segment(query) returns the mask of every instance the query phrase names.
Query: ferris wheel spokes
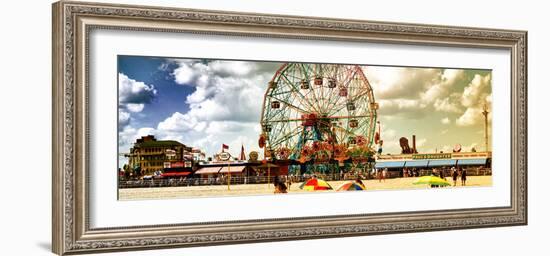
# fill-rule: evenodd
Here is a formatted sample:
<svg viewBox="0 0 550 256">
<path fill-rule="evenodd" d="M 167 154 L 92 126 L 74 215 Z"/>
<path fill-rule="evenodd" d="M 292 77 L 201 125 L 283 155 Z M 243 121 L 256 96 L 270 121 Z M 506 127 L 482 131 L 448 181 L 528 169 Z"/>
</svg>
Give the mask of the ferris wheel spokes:
<svg viewBox="0 0 550 256">
<path fill-rule="evenodd" d="M 283 74 L 281 75 L 283 82 L 284 82 L 289 86 L 292 88 L 292 92 L 296 93 L 298 97 L 296 97 L 300 102 L 300 104 L 306 105 L 311 108 L 315 109 L 315 106 L 314 106 L 309 102 L 305 100 L 306 98 L 306 96 L 301 93 L 299 89 L 296 88 L 294 83 L 290 82 L 288 78 L 285 74 Z M 300 82 L 301 84 L 301 81 Z"/>
<path fill-rule="evenodd" d="M 266 146 L 274 158 L 281 158 L 302 159 L 302 154 L 307 154 L 314 145 L 333 145 L 329 148 L 338 148 L 340 152 L 345 148 L 358 141 L 367 146 L 372 145 L 373 129 L 376 118 L 376 109 L 371 108 L 375 105 L 370 85 L 359 66 L 353 65 L 323 64 L 288 63 L 281 67 L 274 76 L 265 95 L 261 122 L 263 135 L 266 139 Z M 341 160 L 344 156 L 338 156 Z"/>
</svg>

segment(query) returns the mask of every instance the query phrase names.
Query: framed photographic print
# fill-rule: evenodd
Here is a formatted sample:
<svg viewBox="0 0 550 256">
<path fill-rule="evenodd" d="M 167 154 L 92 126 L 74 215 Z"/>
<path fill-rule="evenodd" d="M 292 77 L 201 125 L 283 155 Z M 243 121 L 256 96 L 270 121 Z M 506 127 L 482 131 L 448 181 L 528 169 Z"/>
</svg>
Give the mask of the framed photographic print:
<svg viewBox="0 0 550 256">
<path fill-rule="evenodd" d="M 519 31 L 335 19 L 62 1 L 53 5 L 53 252 L 60 254 L 257 242 L 518 225 L 527 224 L 527 32 Z"/>
</svg>

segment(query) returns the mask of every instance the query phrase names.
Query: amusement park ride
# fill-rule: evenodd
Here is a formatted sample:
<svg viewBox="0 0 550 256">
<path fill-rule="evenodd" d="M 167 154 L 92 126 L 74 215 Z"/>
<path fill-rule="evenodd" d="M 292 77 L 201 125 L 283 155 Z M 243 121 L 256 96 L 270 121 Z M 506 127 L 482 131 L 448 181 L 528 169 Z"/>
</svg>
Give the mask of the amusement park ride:
<svg viewBox="0 0 550 256">
<path fill-rule="evenodd" d="M 264 158 L 276 163 L 289 163 L 291 172 L 297 172 L 297 166 L 307 163 L 307 170 L 302 167 L 301 171 L 315 170 L 324 172 L 333 171 L 348 162 L 367 162 L 371 159 L 374 152 L 372 148 L 375 138 L 379 138 L 379 134 L 375 134 L 378 105 L 375 101 L 372 88 L 361 67 L 357 65 L 286 63 L 281 66 L 270 81 L 265 94 L 261 118 L 262 132 L 259 139 L 259 146 L 264 149 Z"/>
</svg>

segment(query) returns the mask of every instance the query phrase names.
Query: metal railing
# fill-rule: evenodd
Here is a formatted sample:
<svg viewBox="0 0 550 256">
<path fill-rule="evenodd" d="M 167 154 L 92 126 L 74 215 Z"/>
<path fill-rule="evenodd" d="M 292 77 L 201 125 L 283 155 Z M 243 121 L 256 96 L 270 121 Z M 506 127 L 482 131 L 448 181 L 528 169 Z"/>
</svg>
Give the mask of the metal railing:
<svg viewBox="0 0 550 256">
<path fill-rule="evenodd" d="M 144 179 L 128 179 L 120 178 L 118 185 L 119 188 L 137 188 L 160 187 L 173 187 L 196 186 L 223 185 L 227 185 L 228 181 L 228 176 L 212 178 L 156 178 L 144 180 Z M 245 184 L 262 184 L 273 183 L 277 177 L 273 176 L 231 176 L 230 185 Z M 316 177 L 327 181 L 350 180 L 354 180 L 360 176 L 362 180 L 369 179 L 378 179 L 377 175 L 373 173 L 351 174 L 338 174 L 315 174 Z M 299 175 L 282 176 L 278 178 L 286 183 L 289 179 L 291 183 L 300 183 L 305 181 L 313 176 L 309 174 Z M 469 176 L 492 175 L 491 169 L 486 168 L 484 169 L 466 169 L 468 177 Z M 416 175 L 408 177 L 416 177 L 420 176 L 431 175 L 432 170 L 419 170 Z M 387 178 L 396 178 L 403 177 L 399 172 L 389 171 Z M 451 176 L 451 171 L 445 171 L 445 176 L 447 177 Z"/>
<path fill-rule="evenodd" d="M 131 180 L 120 179 L 118 186 L 120 188 L 136 188 L 159 187 L 169 187 L 192 186 L 223 185 L 228 184 L 228 176 L 215 178 L 156 178 L 144 180 L 145 179 L 129 179 Z M 230 185 L 245 184 L 262 184 L 273 183 L 277 177 L 275 176 L 231 176 Z M 326 181 L 355 179 L 357 175 L 348 175 L 344 176 L 336 175 L 326 175 L 320 174 L 315 176 Z M 290 180 L 291 183 L 300 183 L 309 179 L 313 175 L 302 175 L 298 176 L 289 176 L 279 177 L 282 181 L 286 182 Z"/>
</svg>

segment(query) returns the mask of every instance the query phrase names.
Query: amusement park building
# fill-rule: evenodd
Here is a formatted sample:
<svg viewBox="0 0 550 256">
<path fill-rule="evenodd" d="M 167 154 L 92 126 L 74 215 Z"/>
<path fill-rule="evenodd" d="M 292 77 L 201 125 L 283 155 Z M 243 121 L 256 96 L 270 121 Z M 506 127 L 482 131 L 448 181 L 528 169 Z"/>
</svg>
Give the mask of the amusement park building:
<svg viewBox="0 0 550 256">
<path fill-rule="evenodd" d="M 247 161 L 218 162 L 203 163 L 197 166 L 197 169 L 194 173 L 195 176 L 203 178 L 208 178 L 215 177 L 221 175 L 228 175 L 228 173 L 232 173 L 230 174 L 237 177 L 254 176 L 269 176 L 288 175 L 288 167 L 276 165 L 271 163 L 264 163 L 257 161 L 252 161 Z"/>
<path fill-rule="evenodd" d="M 408 169 L 429 170 L 435 168 L 444 169 L 454 167 L 459 167 L 463 169 L 478 169 L 482 168 L 485 170 L 490 170 L 492 158 L 491 152 L 455 152 L 451 153 L 440 153 L 418 154 L 381 155 L 376 158 L 375 169 L 383 169 L 387 168 L 390 171 L 400 171 L 404 169 Z"/>
<path fill-rule="evenodd" d="M 181 164 L 183 166 L 185 161 L 192 161 L 193 155 L 193 149 L 179 142 L 171 140 L 158 140 L 152 135 L 148 135 L 136 140 L 133 147 L 130 149 L 130 153 L 126 155 L 129 159 L 129 166 L 133 168 L 140 167 L 143 174 L 148 175 L 156 171 L 162 170 L 171 167 L 171 165 L 177 165 Z"/>
</svg>

